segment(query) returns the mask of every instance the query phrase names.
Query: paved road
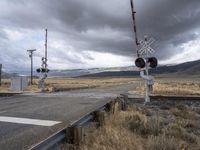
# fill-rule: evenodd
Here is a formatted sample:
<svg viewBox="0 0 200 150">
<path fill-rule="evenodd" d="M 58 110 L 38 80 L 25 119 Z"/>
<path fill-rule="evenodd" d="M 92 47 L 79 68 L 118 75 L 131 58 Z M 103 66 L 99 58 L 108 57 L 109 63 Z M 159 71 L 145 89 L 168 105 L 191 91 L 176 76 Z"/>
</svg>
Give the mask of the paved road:
<svg viewBox="0 0 200 150">
<path fill-rule="evenodd" d="M 134 88 L 134 84 L 128 84 L 116 87 L 98 88 L 93 89 L 77 90 L 67 92 L 46 94 L 27 94 L 15 96 L 7 98 L 0 98 L 0 149 L 5 150 L 20 150 L 29 148 L 32 145 L 47 137 L 51 134 L 66 126 L 71 122 L 75 121 L 83 115 L 91 111 L 116 97 L 121 93 L 123 93 Z"/>
</svg>

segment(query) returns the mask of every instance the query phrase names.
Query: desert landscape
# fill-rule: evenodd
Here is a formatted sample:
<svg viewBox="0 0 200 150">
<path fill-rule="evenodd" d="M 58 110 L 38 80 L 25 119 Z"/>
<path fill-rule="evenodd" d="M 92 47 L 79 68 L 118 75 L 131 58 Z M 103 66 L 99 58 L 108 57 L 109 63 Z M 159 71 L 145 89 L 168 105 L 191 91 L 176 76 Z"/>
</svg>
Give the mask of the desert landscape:
<svg viewBox="0 0 200 150">
<path fill-rule="evenodd" d="M 199 53 L 200 45 L 200 0 L 161 0 L 59 0 L 20 0 L 16 1 L 0 0 L 0 150 L 200 150 L 200 57 Z"/>
<path fill-rule="evenodd" d="M 104 149 L 109 150 L 119 150 L 123 149 L 138 150 L 178 150 L 176 149 L 185 150 L 198 150 L 200 146 L 200 101 L 180 100 L 153 100 L 149 105 L 144 105 L 144 99 L 138 100 L 130 97 L 127 111 L 119 111 L 114 114 L 110 113 L 105 113 L 105 122 L 103 126 L 97 128 L 96 126 L 91 127 L 85 132 L 84 139 L 79 145 L 75 145 L 63 144 L 55 150 L 61 150 L 70 149 L 74 150 L 78 149 L 83 150 L 94 150 L 92 149 L 100 150 Z M 49 78 L 46 81 L 46 93 L 55 93 L 86 89 L 99 89 L 111 87 L 118 87 L 130 84 L 135 85 L 135 88 L 128 91 L 129 95 L 143 95 L 145 89 L 143 79 L 136 77 L 109 77 L 111 76 L 103 77 L 98 77 L 90 75 L 90 77 L 63 78 L 59 77 Z M 200 81 L 198 77 L 186 75 L 179 77 L 174 74 L 166 74 L 162 75 L 157 75 L 155 79 L 152 96 L 165 96 L 198 97 L 200 96 Z M 34 79 L 34 84 L 25 89 L 24 93 L 34 93 L 32 92 L 40 93 L 37 86 L 38 79 Z M 4 79 L 2 81 L 1 92 L 10 92 L 10 80 Z"/>
<path fill-rule="evenodd" d="M 109 150 L 119 150 L 123 149 L 138 150 L 175 150 L 179 149 L 184 150 L 198 150 L 200 146 L 200 107 L 200 101 L 176 101 L 172 100 L 158 101 L 153 101 L 148 105 L 144 106 L 143 100 L 130 99 L 130 104 L 127 111 L 120 111 L 113 115 L 114 114 L 106 113 L 106 118 L 105 125 L 97 129 L 93 128 L 86 132 L 85 139 L 79 146 L 63 145 L 58 149 L 64 150 L 67 149 L 74 149 L 89 150 L 95 149 L 100 150 L 104 149 Z M 107 78 L 85 79 L 78 79 L 62 79 L 48 80 L 48 85 L 51 86 L 56 85 L 56 83 L 62 83 L 61 89 L 64 91 L 63 87 L 68 87 L 65 90 L 72 90 L 78 88 L 84 88 L 114 86 L 118 86 L 129 83 L 137 85 L 135 89 L 129 91 L 129 94 L 137 94 L 141 95 L 144 91 L 144 82 L 138 78 Z M 199 96 L 200 83 L 197 78 L 190 79 L 189 77 L 179 78 L 172 77 L 168 78 L 159 76 L 155 81 L 154 89 L 152 95 L 173 96 Z M 80 85 L 75 87 L 74 88 L 73 84 Z"/>
</svg>

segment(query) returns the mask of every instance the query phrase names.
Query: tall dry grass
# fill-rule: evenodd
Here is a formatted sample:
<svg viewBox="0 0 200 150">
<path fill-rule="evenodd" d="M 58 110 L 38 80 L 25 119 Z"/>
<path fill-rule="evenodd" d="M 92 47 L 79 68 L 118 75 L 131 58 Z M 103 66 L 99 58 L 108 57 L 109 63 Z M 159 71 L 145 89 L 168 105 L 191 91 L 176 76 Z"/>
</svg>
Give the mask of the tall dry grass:
<svg viewBox="0 0 200 150">
<path fill-rule="evenodd" d="M 200 83 L 177 83 L 179 82 L 173 83 L 175 82 L 169 83 L 164 83 L 160 82 L 162 83 L 155 83 L 154 85 L 154 89 L 153 94 L 158 95 L 162 94 L 163 95 L 200 95 Z"/>
<path fill-rule="evenodd" d="M 83 150 L 130 150 L 143 150 L 142 142 L 142 138 L 133 132 L 130 132 L 128 125 L 125 123 L 128 118 L 130 117 L 128 113 L 126 112 L 122 112 L 116 115 L 119 117 L 107 117 L 106 123 L 104 127 L 102 127 L 98 130 L 96 130 L 91 134 L 87 136 L 90 136 L 86 138 L 85 143 L 80 146 L 80 149 Z"/>
<path fill-rule="evenodd" d="M 3 78 L 2 83 L 0 87 L 0 92 L 8 92 L 10 88 L 10 81 L 6 79 L 4 79 Z"/>
<path fill-rule="evenodd" d="M 176 109 L 182 112 L 186 111 L 190 113 L 194 113 L 196 114 L 199 112 L 196 112 L 190 108 L 183 106 L 178 105 L 173 107 L 168 110 L 156 110 L 139 105 L 131 107 L 127 112 L 120 112 L 113 117 L 108 115 L 105 126 L 98 129 L 91 133 L 87 134 L 86 140 L 82 144 L 78 149 L 85 150 L 198 150 L 200 147 L 200 136 L 196 132 L 200 126 L 198 124 L 194 126 L 190 124 L 198 118 L 190 117 L 188 116 L 186 119 L 181 116 L 174 115 L 172 110 Z M 158 114 L 157 111 L 161 111 L 165 112 L 167 111 L 168 117 L 166 118 L 161 115 L 162 113 Z M 149 115 L 149 111 L 151 111 L 153 115 Z M 185 125 L 186 122 L 189 126 Z M 173 119 L 166 119 L 171 118 Z"/>
<path fill-rule="evenodd" d="M 173 95 L 190 96 L 200 96 L 200 83 L 197 79 L 197 81 L 184 80 L 186 79 L 180 80 L 174 81 L 174 80 L 172 81 L 164 79 L 162 80 L 158 79 L 160 80 L 156 80 L 153 86 L 153 90 L 152 94 L 155 95 Z M 144 93 L 145 88 L 144 87 L 144 83 L 142 83 L 136 88 L 136 92 L 140 93 L 140 94 Z"/>
</svg>

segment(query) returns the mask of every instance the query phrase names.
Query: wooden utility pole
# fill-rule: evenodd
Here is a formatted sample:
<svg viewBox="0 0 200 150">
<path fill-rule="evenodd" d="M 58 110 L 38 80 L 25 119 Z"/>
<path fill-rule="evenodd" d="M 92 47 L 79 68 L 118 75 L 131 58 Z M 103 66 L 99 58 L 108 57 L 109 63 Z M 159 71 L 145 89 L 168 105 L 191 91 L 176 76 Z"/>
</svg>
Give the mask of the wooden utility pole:
<svg viewBox="0 0 200 150">
<path fill-rule="evenodd" d="M 37 50 L 35 49 L 30 49 L 32 50 L 27 50 L 28 53 L 29 51 L 29 56 L 31 60 L 31 83 L 33 86 L 33 52 Z"/>
</svg>

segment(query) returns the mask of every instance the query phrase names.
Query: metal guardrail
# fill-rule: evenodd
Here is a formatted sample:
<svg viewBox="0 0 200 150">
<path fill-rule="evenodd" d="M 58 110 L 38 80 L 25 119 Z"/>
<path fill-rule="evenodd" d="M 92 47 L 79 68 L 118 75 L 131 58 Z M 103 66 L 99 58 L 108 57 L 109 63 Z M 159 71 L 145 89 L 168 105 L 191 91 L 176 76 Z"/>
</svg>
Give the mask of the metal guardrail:
<svg viewBox="0 0 200 150">
<path fill-rule="evenodd" d="M 83 116 L 69 125 L 69 126 L 64 128 L 57 132 L 52 135 L 34 146 L 29 149 L 30 150 L 47 150 L 56 146 L 60 143 L 64 141 L 68 141 L 72 140 L 70 138 L 72 137 L 68 137 L 68 133 L 66 132 L 70 132 L 67 130 L 76 127 L 83 127 L 87 125 L 91 122 L 95 120 L 95 112 L 100 111 L 106 110 L 109 109 L 113 109 L 109 107 L 113 101 L 111 101 L 99 107 L 100 108 L 95 109 L 89 113 Z M 189 97 L 171 96 L 151 96 L 151 98 L 153 101 L 166 100 L 164 99 L 177 100 L 189 100 L 191 101 L 200 100 L 200 97 Z M 120 99 L 119 97 L 120 102 L 120 106 L 122 110 L 126 110 L 129 97 L 127 93 L 123 94 L 122 93 Z M 142 97 L 137 97 L 133 98 L 133 97 L 129 99 L 142 99 Z"/>
<path fill-rule="evenodd" d="M 94 120 L 95 116 L 94 114 L 96 114 L 93 112 L 99 111 L 106 110 L 108 104 L 112 102 L 111 100 L 110 102 L 109 102 L 85 115 L 79 119 L 70 124 L 70 126 L 66 127 L 59 131 L 55 133 L 49 137 L 37 144 L 30 148 L 29 150 L 47 150 L 51 148 L 52 148 L 62 142 L 66 140 L 71 140 L 67 138 L 71 138 L 69 137 L 67 137 L 67 129 L 70 128 L 74 127 L 79 126 L 83 127 L 90 123 L 90 122 Z"/>
<path fill-rule="evenodd" d="M 36 145 L 29 149 L 30 150 L 47 150 L 55 146 L 55 145 L 60 143 L 65 140 L 66 136 L 66 128 L 65 128 L 61 130 L 56 133 L 55 133 L 46 139 L 42 141 Z"/>
</svg>

